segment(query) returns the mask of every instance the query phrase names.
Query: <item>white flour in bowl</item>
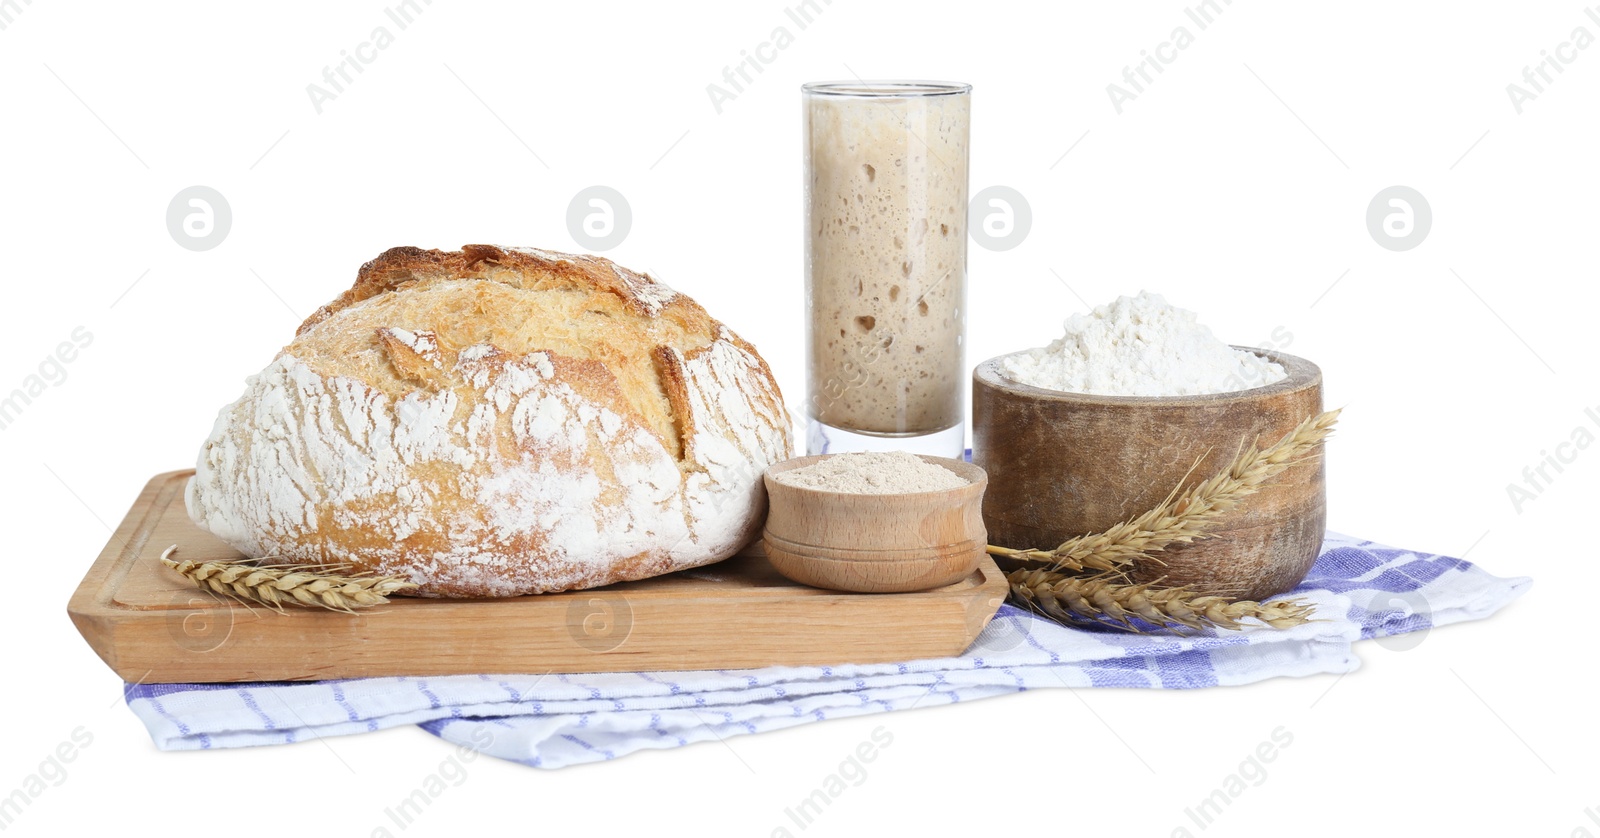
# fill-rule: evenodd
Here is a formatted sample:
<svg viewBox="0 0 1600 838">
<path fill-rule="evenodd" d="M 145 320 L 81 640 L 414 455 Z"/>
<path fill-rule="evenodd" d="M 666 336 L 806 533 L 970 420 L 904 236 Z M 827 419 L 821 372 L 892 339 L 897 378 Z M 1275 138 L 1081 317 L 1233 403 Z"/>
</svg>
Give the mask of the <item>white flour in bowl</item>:
<svg viewBox="0 0 1600 838">
<path fill-rule="evenodd" d="M 1270 384 L 1288 376 L 1283 367 L 1246 351 L 1232 349 L 1199 322 L 1195 313 L 1170 305 L 1161 295 L 1142 292 L 1136 297 L 1123 296 L 1086 314 L 1073 315 L 1065 321 L 1065 335 L 1049 345 L 1008 356 L 1000 363 L 1005 376 L 1020 383 L 1049 390 L 1113 396 L 1178 396 L 1227 392 Z"/>
<path fill-rule="evenodd" d="M 852 452 L 831 456 L 806 466 L 771 474 L 776 482 L 797 487 L 852 494 L 895 494 L 929 492 L 958 488 L 969 483 L 966 479 L 939 465 L 927 463 L 915 455 L 904 452 Z"/>
</svg>

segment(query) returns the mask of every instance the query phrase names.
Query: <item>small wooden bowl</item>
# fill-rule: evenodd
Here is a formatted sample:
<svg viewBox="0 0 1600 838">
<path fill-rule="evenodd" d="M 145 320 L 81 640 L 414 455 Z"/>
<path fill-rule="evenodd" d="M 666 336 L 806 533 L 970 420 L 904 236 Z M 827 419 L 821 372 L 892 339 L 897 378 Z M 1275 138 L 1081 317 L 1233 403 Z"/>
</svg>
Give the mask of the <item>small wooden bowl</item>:
<svg viewBox="0 0 1600 838">
<path fill-rule="evenodd" d="M 981 511 L 987 477 L 982 469 L 960 460 L 921 455 L 923 461 L 945 467 L 969 482 L 964 487 L 930 492 L 899 494 L 861 494 L 833 492 L 784 484 L 773 479 L 773 474 L 806 466 L 833 455 L 799 457 L 771 466 L 763 477 L 770 503 L 763 539 L 768 559 L 776 570 L 793 581 L 820 588 L 865 593 L 921 591 L 953 584 L 973 573 L 986 553 L 987 538 Z"/>
<path fill-rule="evenodd" d="M 1322 412 L 1321 373 L 1316 364 L 1288 354 L 1237 346 L 1283 366 L 1289 376 L 1278 382 L 1246 391 L 1182 397 L 1118 397 L 1059 392 L 1016 383 L 1002 373 L 1003 356 L 979 364 L 973 375 L 973 458 L 994 480 L 984 499 L 984 517 L 992 542 L 1007 547 L 1049 549 L 1073 536 L 1098 532 L 1156 506 L 1178 483 L 1200 482 L 1228 465 L 1244 440 L 1270 446 L 1303 420 Z M 1286 591 L 1302 580 L 1319 553 L 1325 530 L 1325 468 L 1321 458 L 1292 467 L 1227 515 L 1213 531 L 1218 536 L 1168 548 L 1158 555 L 1166 566 L 1144 565 L 1135 575 L 1136 580 L 1188 586 L 1200 592 L 1258 599 Z"/>
</svg>

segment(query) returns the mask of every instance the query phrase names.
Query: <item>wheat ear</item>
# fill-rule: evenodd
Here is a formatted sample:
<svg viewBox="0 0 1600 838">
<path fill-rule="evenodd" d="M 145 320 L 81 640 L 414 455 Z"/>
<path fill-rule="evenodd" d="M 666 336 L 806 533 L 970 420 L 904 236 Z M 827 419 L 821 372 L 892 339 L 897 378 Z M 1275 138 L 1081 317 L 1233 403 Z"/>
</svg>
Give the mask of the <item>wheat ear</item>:
<svg viewBox="0 0 1600 838">
<path fill-rule="evenodd" d="M 319 607 L 348 613 L 387 603 L 386 597 L 419 587 L 414 583 L 399 577 L 329 574 L 306 566 L 286 565 L 265 565 L 249 560 L 218 560 L 199 562 L 170 558 L 179 549 L 174 544 L 159 557 L 163 564 L 199 587 L 245 603 L 263 604 L 281 612 L 285 605 Z"/>
<path fill-rule="evenodd" d="M 1071 576 L 1044 569 L 1019 569 L 1007 575 L 1013 600 L 1029 609 L 1059 622 L 1110 625 L 1134 631 L 1143 631 L 1134 618 L 1156 629 L 1185 628 L 1193 629 L 1216 628 L 1235 630 L 1245 627 L 1244 620 L 1253 619 L 1279 630 L 1308 623 L 1314 607 L 1297 598 L 1264 603 L 1213 596 L 1202 596 L 1183 588 L 1163 588 L 1148 584 L 1122 584 L 1120 575 L 1109 573 L 1092 576 Z"/>
<path fill-rule="evenodd" d="M 1189 489 L 1175 489 L 1159 505 L 1140 515 L 1101 532 L 1072 538 L 1052 550 L 1020 550 L 988 545 L 989 554 L 1034 563 L 1042 563 L 1058 571 L 1110 570 L 1123 569 L 1136 560 L 1160 561 L 1149 555 L 1175 543 L 1186 543 L 1206 535 L 1208 530 L 1220 517 L 1283 471 L 1314 456 L 1314 449 L 1330 435 L 1341 410 L 1332 410 L 1304 420 L 1294 430 L 1264 450 L 1252 443 L 1242 448 L 1228 468 Z"/>
</svg>

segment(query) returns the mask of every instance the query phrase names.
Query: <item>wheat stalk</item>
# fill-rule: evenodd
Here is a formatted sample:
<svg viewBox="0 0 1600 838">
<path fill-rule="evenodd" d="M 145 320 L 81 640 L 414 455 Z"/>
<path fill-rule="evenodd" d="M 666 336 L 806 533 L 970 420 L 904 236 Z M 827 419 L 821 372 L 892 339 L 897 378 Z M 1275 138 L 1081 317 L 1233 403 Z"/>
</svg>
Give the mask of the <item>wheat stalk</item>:
<svg viewBox="0 0 1600 838">
<path fill-rule="evenodd" d="M 1124 584 L 1115 572 L 1088 576 L 1072 576 L 1045 569 L 1019 569 L 1007 575 L 1013 600 L 1032 611 L 1062 623 L 1092 623 L 1139 631 L 1143 630 L 1134 618 L 1156 628 L 1188 628 L 1197 630 L 1210 627 L 1234 630 L 1244 628 L 1248 618 L 1281 630 L 1309 622 L 1314 607 L 1299 599 L 1279 600 L 1265 603 L 1214 596 L 1201 596 L 1182 587 L 1164 588 L 1149 584 Z"/>
<path fill-rule="evenodd" d="M 1283 471 L 1314 456 L 1314 448 L 1329 436 L 1341 410 L 1332 410 L 1304 420 L 1294 430 L 1266 449 L 1258 449 L 1254 442 L 1240 450 L 1228 468 L 1189 489 L 1181 489 L 1182 481 L 1157 507 L 1099 533 L 1073 537 L 1052 550 L 1020 550 L 988 545 L 988 553 L 1025 562 L 1042 563 L 1057 571 L 1112 570 L 1124 569 L 1136 561 L 1160 561 L 1150 555 L 1176 543 L 1187 543 L 1204 536 L 1218 519 Z"/>
<path fill-rule="evenodd" d="M 161 562 L 199 587 L 248 604 L 260 603 L 282 612 L 285 605 L 302 605 L 352 613 L 356 610 L 388 603 L 387 597 L 418 587 L 416 583 L 397 577 L 383 577 L 368 575 L 338 575 L 299 565 L 265 565 L 249 560 L 216 560 L 201 562 L 171 559 L 178 548 L 175 544 L 161 554 Z"/>
<path fill-rule="evenodd" d="M 1185 588 L 1132 583 L 1128 573 L 1137 563 L 1161 561 L 1150 554 L 1207 536 L 1220 518 L 1283 471 L 1314 456 L 1317 446 L 1329 436 L 1340 412 L 1335 409 L 1307 419 L 1277 442 L 1262 450 L 1253 442 L 1242 446 L 1226 469 L 1185 490 L 1188 473 L 1155 508 L 1101 532 L 1071 538 L 1053 550 L 1018 550 L 989 545 L 988 553 L 1021 562 L 1023 566 L 1007 574 L 1011 600 L 1034 612 L 1063 623 L 1092 623 L 1142 631 L 1145 625 L 1157 628 L 1207 628 L 1240 629 L 1249 618 L 1275 628 L 1287 628 L 1308 622 L 1313 608 L 1301 600 L 1282 600 L 1264 603 L 1219 596 L 1203 596 Z M 1087 570 L 1100 571 L 1093 575 L 1077 575 Z"/>
</svg>

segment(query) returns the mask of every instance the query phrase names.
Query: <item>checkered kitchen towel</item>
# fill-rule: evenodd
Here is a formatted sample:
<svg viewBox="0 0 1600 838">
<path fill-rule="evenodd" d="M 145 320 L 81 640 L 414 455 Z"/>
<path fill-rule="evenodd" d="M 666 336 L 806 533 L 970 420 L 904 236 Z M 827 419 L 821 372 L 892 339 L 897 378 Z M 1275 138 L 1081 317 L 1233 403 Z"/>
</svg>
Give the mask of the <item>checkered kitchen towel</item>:
<svg viewBox="0 0 1600 838">
<path fill-rule="evenodd" d="M 1464 560 L 1397 549 L 1330 533 L 1309 578 L 1294 593 L 1316 603 L 1319 621 L 1282 632 L 1262 628 L 1197 636 L 1131 635 L 1111 630 L 1065 628 L 1007 605 L 961 657 L 890 664 L 693 672 L 465 676 L 219 685 L 138 685 L 127 688 L 127 701 L 162 750 L 212 749 L 294 742 L 413 724 L 454 743 L 536 767 L 553 768 L 847 716 L 962 702 L 1034 689 L 1069 687 L 1192 688 L 1246 684 L 1274 677 L 1350 672 L 1360 664 L 1351 647 L 1356 640 L 1405 633 L 1488 616 L 1527 590 L 1530 578 L 1498 578 Z"/>
</svg>

